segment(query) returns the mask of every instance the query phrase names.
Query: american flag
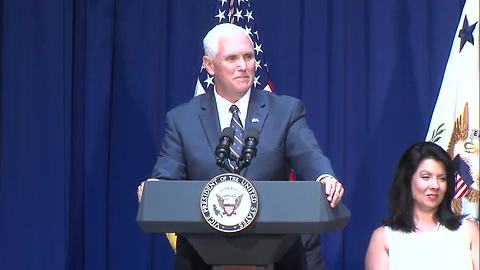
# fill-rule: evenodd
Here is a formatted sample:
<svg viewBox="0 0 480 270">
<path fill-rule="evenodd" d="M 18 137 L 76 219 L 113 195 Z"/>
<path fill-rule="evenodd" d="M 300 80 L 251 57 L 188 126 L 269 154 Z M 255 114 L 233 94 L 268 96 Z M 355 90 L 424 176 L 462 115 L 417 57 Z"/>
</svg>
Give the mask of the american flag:
<svg viewBox="0 0 480 270">
<path fill-rule="evenodd" d="M 469 187 L 475 183 L 471 174 L 471 168 L 472 166 L 467 163 L 465 159 L 464 159 L 459 155 L 457 154 L 453 159 L 454 164 L 457 171 L 456 178 L 455 200 L 456 199 L 461 199 L 466 195 L 469 190 Z"/>
<path fill-rule="evenodd" d="M 244 28 L 249 34 L 253 42 L 255 54 L 255 75 L 253 85 L 253 89 L 262 89 L 268 91 L 273 91 L 273 86 L 268 75 L 268 65 L 265 58 L 263 45 L 260 39 L 259 33 L 255 24 L 255 19 L 252 8 L 252 0 L 215 0 L 216 4 L 216 12 L 213 17 L 216 24 L 228 23 L 229 22 Z M 202 64 L 195 89 L 195 96 L 205 93 L 207 91 L 213 91 L 214 79 L 207 72 Z"/>
</svg>

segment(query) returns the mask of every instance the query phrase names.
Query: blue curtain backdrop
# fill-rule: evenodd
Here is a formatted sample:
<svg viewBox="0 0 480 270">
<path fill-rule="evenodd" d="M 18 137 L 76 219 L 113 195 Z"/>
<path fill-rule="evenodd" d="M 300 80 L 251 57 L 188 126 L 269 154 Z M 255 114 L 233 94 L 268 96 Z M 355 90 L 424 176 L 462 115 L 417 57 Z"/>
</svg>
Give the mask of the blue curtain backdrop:
<svg viewBox="0 0 480 270">
<path fill-rule="evenodd" d="M 137 206 L 136 186 L 149 175 L 162 139 L 166 111 L 192 97 L 202 55 L 201 39 L 213 23 L 215 0 L 90 0 L 86 1 L 58 0 L 0 0 L 0 268 L 20 270 L 170 269 L 174 257 L 163 235 L 146 235 L 135 222 Z M 329 269 L 363 269 L 363 260 L 370 234 L 387 212 L 386 197 L 399 155 L 408 145 L 424 139 L 463 4 L 462 0 L 298 0 L 257 0 L 253 3 L 256 22 L 263 40 L 276 93 L 296 96 L 305 102 L 309 123 L 346 188 L 344 203 L 352 210 L 352 218 L 345 230 L 324 235 L 324 253 Z"/>
</svg>

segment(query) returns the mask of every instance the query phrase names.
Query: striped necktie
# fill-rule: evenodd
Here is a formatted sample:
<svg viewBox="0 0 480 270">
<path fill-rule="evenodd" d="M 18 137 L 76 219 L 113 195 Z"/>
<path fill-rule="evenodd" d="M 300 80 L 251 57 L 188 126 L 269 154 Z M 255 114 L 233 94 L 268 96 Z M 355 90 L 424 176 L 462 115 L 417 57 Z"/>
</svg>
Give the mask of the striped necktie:
<svg viewBox="0 0 480 270">
<path fill-rule="evenodd" d="M 243 146 L 244 135 L 244 131 L 242 123 L 239 116 L 239 109 L 236 105 L 232 105 L 229 110 L 232 114 L 232 117 L 230 127 L 232 127 L 233 128 L 235 132 L 234 137 L 234 141 L 230 148 L 231 152 L 231 159 L 237 163 L 239 159 Z"/>
</svg>

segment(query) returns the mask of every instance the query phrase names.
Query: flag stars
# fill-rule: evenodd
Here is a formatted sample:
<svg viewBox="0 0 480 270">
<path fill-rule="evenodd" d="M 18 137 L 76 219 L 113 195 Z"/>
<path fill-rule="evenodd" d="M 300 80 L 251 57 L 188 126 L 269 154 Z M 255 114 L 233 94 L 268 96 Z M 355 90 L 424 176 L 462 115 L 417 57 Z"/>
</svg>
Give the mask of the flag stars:
<svg viewBox="0 0 480 270">
<path fill-rule="evenodd" d="M 460 29 L 458 36 L 461 40 L 460 45 L 460 53 L 467 41 L 473 45 L 474 45 L 474 41 L 473 32 L 478 22 L 476 22 L 470 26 L 468 20 L 466 14 L 463 22 L 463 26 L 462 29 Z"/>
<path fill-rule="evenodd" d="M 221 4 L 222 8 L 224 4 L 227 3 L 227 0 L 221 0 Z M 219 1 L 220 1 L 220 0 L 219 0 Z"/>
<path fill-rule="evenodd" d="M 264 65 L 265 69 L 266 67 L 267 73 L 269 71 L 268 64 L 266 62 Z"/>
<path fill-rule="evenodd" d="M 233 16 L 237 18 L 235 19 L 238 21 L 241 19 L 243 19 L 242 10 L 237 9 L 235 15 Z"/>
<path fill-rule="evenodd" d="M 215 84 L 213 82 L 213 76 L 210 76 L 208 73 L 207 75 L 207 79 L 203 81 L 207 84 L 207 88 L 211 85 Z"/>
<path fill-rule="evenodd" d="M 247 21 L 250 22 L 250 18 L 252 20 L 254 20 L 253 16 L 252 15 L 253 11 L 250 11 L 250 13 L 247 9 L 245 16 L 247 17 Z"/>
<path fill-rule="evenodd" d="M 254 80 L 253 84 L 254 82 L 254 87 L 258 87 L 256 86 L 260 84 L 260 81 L 259 83 L 260 76 L 255 76 Z"/>
<path fill-rule="evenodd" d="M 254 33 L 258 41 L 259 37 L 258 31 L 255 31 Z"/>
<path fill-rule="evenodd" d="M 262 48 L 262 44 L 255 43 L 255 47 L 254 50 L 255 50 L 257 55 L 261 52 L 263 52 L 261 46 Z"/>
<path fill-rule="evenodd" d="M 225 14 L 225 10 L 221 11 L 219 8 L 218 13 L 218 14 L 213 17 L 216 17 L 220 20 L 218 21 L 219 23 L 223 20 L 221 19 L 226 19 Z"/>
<path fill-rule="evenodd" d="M 258 68 L 262 68 L 261 65 L 261 60 L 257 61 L 255 58 L 255 72 Z"/>
<path fill-rule="evenodd" d="M 247 33 L 251 36 L 252 36 L 251 28 L 250 28 L 247 26 L 245 26 L 245 29 Z"/>
</svg>

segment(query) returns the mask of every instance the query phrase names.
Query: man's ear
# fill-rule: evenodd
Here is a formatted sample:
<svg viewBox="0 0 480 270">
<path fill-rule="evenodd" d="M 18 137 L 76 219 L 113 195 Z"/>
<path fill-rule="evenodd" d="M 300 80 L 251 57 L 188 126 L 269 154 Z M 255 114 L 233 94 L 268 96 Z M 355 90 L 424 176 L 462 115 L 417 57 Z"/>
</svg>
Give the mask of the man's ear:
<svg viewBox="0 0 480 270">
<path fill-rule="evenodd" d="M 203 56 L 203 64 L 208 73 L 212 76 L 215 74 L 214 69 L 213 60 L 208 56 Z"/>
</svg>

